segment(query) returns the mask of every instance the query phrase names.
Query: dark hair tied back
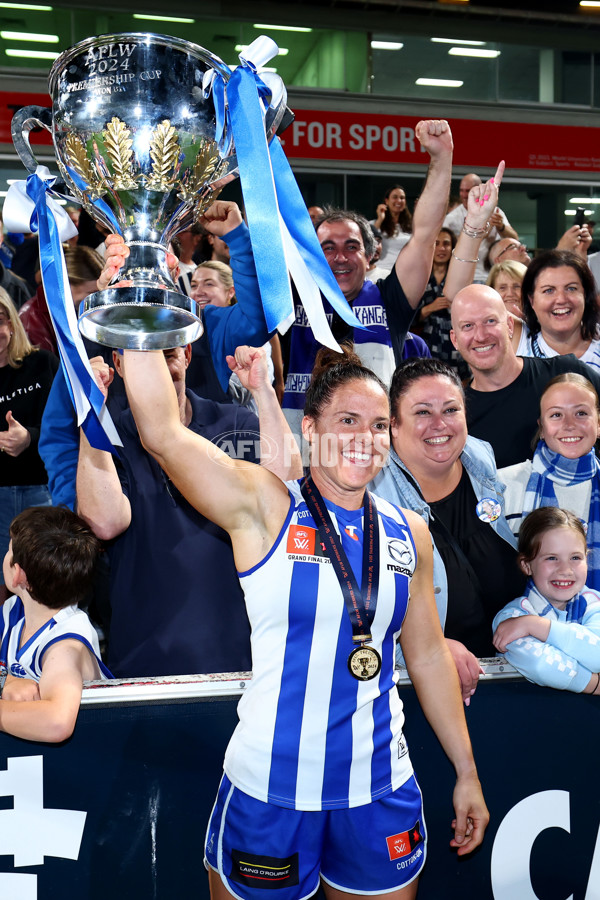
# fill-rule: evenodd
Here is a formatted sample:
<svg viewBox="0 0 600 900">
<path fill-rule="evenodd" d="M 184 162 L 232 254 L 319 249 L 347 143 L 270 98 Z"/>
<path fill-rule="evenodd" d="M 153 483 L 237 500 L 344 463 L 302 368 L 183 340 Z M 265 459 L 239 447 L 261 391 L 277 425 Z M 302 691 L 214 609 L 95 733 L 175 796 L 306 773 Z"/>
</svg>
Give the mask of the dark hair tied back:
<svg viewBox="0 0 600 900">
<path fill-rule="evenodd" d="M 364 365 L 349 343 L 341 343 L 342 353 L 324 347 L 319 350 L 316 357 L 309 385 L 306 393 L 304 414 L 313 418 L 318 418 L 323 409 L 327 405 L 338 388 L 354 380 L 368 380 L 373 381 L 380 386 L 387 396 L 387 390 L 385 386 L 375 373 Z"/>
<path fill-rule="evenodd" d="M 393 375 L 390 388 L 390 399 L 392 415 L 397 417 L 398 413 L 397 407 L 401 397 L 407 392 L 411 385 L 423 378 L 441 376 L 452 382 L 464 402 L 465 397 L 463 388 L 458 372 L 437 358 L 410 358 L 400 363 Z"/>
</svg>

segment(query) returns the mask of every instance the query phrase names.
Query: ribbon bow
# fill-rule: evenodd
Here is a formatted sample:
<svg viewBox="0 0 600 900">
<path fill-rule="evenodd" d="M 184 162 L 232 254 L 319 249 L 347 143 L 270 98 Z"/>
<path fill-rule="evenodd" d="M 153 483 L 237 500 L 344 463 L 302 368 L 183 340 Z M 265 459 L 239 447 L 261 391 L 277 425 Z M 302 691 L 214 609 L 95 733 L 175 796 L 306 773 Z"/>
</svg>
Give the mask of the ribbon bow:
<svg viewBox="0 0 600 900">
<path fill-rule="evenodd" d="M 229 144 L 232 135 L 238 162 L 241 185 L 261 295 L 268 329 L 285 333 L 295 318 L 290 279 L 294 281 L 316 340 L 333 349 L 340 349 L 331 332 L 322 303 L 320 291 L 344 321 L 355 327 L 363 328 L 342 293 L 324 256 L 304 202 L 278 137 L 274 136 L 269 144 L 265 129 L 265 118 L 270 103 L 276 105 L 274 84 L 266 85 L 256 70 L 278 53 L 278 46 L 269 38 L 261 35 L 240 56 L 240 65 L 235 68 L 226 84 L 221 74 L 213 70 L 205 75 L 204 92 L 212 90 L 216 113 L 218 141 Z"/>
<path fill-rule="evenodd" d="M 114 446 L 123 446 L 105 404 L 103 395 L 96 382 L 79 332 L 61 242 L 77 234 L 77 229 L 59 203 L 47 195 L 55 181 L 46 167 L 40 166 L 24 181 L 13 184 L 8 193 L 3 210 L 5 222 L 12 231 L 38 233 L 42 281 L 50 315 L 55 332 L 64 375 L 77 417 L 77 424 L 82 427 L 91 445 L 98 449 L 112 451 Z"/>
</svg>

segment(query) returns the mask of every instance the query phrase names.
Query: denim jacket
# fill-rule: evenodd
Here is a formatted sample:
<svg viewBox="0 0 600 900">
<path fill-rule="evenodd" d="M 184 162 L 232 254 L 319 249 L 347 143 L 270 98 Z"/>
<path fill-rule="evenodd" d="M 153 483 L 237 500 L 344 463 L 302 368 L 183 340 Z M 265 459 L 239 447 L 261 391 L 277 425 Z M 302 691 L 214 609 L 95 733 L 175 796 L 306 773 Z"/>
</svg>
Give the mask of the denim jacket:
<svg viewBox="0 0 600 900">
<path fill-rule="evenodd" d="M 498 478 L 494 455 L 490 443 L 469 436 L 460 459 L 469 477 L 478 501 L 489 497 L 499 502 L 502 508 L 501 516 L 489 524 L 500 536 L 516 549 L 517 542 L 504 516 L 504 496 L 505 486 Z M 432 516 L 430 507 L 406 476 L 408 470 L 395 451 L 391 449 L 387 464 L 370 485 L 374 493 L 394 504 L 413 511 L 420 515 L 427 524 Z M 432 539 L 433 549 L 433 575 L 435 599 L 442 627 L 444 629 L 448 602 L 447 576 L 442 559 Z"/>
</svg>

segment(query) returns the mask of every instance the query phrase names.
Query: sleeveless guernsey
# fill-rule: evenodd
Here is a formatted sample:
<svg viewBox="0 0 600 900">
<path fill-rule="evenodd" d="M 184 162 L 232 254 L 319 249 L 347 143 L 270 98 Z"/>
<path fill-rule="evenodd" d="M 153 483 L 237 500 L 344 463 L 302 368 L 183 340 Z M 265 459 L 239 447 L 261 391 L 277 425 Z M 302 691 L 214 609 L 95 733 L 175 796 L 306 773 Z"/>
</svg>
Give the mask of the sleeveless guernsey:
<svg viewBox="0 0 600 900">
<path fill-rule="evenodd" d="M 353 648 L 351 623 L 334 570 L 320 543 L 317 528 L 300 493 L 299 483 L 288 483 L 291 499 L 289 514 L 271 551 L 254 569 L 239 574 L 252 628 L 253 679 L 238 707 L 240 720 L 225 755 L 225 774 L 238 789 L 259 800 L 298 810 L 324 810 L 365 805 L 399 788 L 413 773 L 402 731 L 404 717 L 394 669 L 395 646 L 408 605 L 410 580 L 417 560 L 412 534 L 400 509 L 375 496 L 380 522 L 380 564 L 378 602 L 372 627 L 373 645 L 382 657 L 381 673 L 371 681 L 359 682 L 348 672 L 347 659 Z M 361 583 L 362 509 L 350 512 L 325 501 L 359 584 Z"/>
<path fill-rule="evenodd" d="M 102 679 L 112 678 L 111 674 L 101 661 L 97 634 L 86 613 L 74 605 L 61 609 L 19 649 L 20 639 L 25 622 L 23 604 L 19 597 L 11 596 L 2 607 L 2 636 L 0 650 L 0 666 L 16 677 L 29 678 L 39 682 L 42 672 L 43 655 L 49 647 L 58 641 L 72 639 L 82 642 L 97 660 Z"/>
</svg>

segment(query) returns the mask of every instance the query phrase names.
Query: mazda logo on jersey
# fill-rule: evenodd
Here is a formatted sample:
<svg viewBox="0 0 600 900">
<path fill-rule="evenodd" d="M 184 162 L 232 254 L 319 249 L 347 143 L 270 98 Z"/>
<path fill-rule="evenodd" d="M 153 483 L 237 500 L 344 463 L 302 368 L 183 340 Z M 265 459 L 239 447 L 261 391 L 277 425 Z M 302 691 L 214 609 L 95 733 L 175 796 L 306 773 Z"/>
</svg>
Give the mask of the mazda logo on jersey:
<svg viewBox="0 0 600 900">
<path fill-rule="evenodd" d="M 411 544 L 398 538 L 393 538 L 388 540 L 388 554 L 394 562 L 405 567 L 412 567 L 414 563 L 414 558 Z"/>
</svg>

